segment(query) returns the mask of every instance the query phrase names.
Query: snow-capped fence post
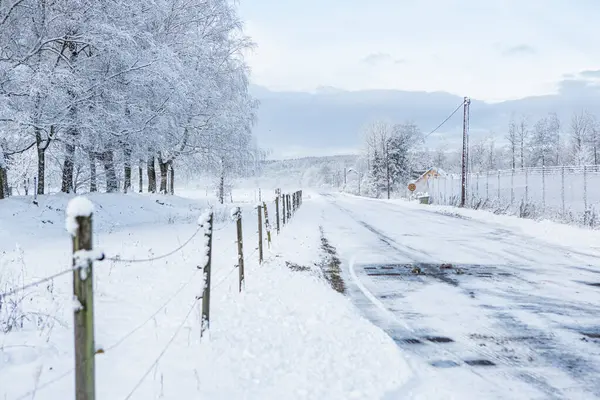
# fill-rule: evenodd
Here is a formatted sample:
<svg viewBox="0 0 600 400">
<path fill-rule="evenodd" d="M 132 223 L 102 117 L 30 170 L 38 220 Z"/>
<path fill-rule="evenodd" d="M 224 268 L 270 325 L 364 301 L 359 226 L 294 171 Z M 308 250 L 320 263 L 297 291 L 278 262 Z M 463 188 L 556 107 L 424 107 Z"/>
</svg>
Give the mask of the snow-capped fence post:
<svg viewBox="0 0 600 400">
<path fill-rule="evenodd" d="M 90 201 L 82 197 L 77 197 L 70 201 L 66 211 L 67 215 L 67 228 L 72 237 L 73 261 L 74 329 L 75 359 L 75 400 L 95 400 L 95 356 L 96 352 L 94 340 L 94 314 L 93 291 L 93 263 L 91 254 L 92 246 L 92 224 L 93 206 Z"/>
<path fill-rule="evenodd" d="M 206 261 L 203 270 L 203 282 L 204 282 L 202 298 L 202 311 L 201 330 L 200 335 L 202 336 L 207 329 L 208 331 L 210 324 L 210 301 L 211 279 L 212 246 L 213 226 L 213 219 L 214 213 L 210 211 L 206 220 L 201 223 L 205 230 L 204 233 L 206 249 Z"/>
<path fill-rule="evenodd" d="M 280 233 L 280 221 L 279 202 L 279 196 L 276 196 L 275 200 L 276 212 L 276 229 L 278 236 Z"/>
<path fill-rule="evenodd" d="M 271 243 L 271 230 L 268 215 L 268 211 L 266 202 L 263 202 L 263 206 L 265 222 L 265 228 L 267 235 L 267 240 L 268 246 L 270 249 Z"/>
<path fill-rule="evenodd" d="M 261 206 L 259 205 L 257 206 L 258 224 L 258 245 L 259 263 L 263 263 L 263 245 L 262 224 L 262 217 Z"/>
<path fill-rule="evenodd" d="M 239 290 L 241 293 L 244 283 L 244 269 L 243 246 L 242 216 L 241 209 L 238 207 L 236 207 L 233 214 L 236 221 L 237 231 L 237 243 L 238 259 L 239 281 Z"/>
</svg>

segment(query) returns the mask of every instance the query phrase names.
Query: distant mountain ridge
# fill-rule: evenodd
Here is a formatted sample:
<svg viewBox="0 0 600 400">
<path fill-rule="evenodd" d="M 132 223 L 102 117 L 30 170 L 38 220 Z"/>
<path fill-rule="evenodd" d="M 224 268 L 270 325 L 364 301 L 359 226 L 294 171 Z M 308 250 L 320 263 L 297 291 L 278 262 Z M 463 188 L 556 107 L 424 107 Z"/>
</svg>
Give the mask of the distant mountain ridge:
<svg viewBox="0 0 600 400">
<path fill-rule="evenodd" d="M 432 130 L 462 102 L 464 98 L 445 92 L 416 92 L 393 90 L 346 91 L 329 87 L 319 88 L 315 93 L 299 92 L 278 92 L 256 85 L 251 85 L 250 91 L 260 102 L 257 125 L 254 130 L 259 146 L 273 151 L 273 158 L 283 158 L 357 153 L 361 146 L 364 126 L 376 119 L 385 119 L 397 122 L 412 120 L 425 132 Z M 499 141 L 503 140 L 507 126 L 512 114 L 529 116 L 531 126 L 537 119 L 550 112 L 557 112 L 565 128 L 568 124 L 570 115 L 583 109 L 600 114 L 600 88 L 586 81 L 573 79 L 564 81 L 560 84 L 558 94 L 530 97 L 498 103 L 488 103 L 475 99 L 471 100 L 470 124 L 473 140 L 493 132 Z M 435 149 L 441 143 L 452 148 L 460 143 L 462 127 L 462 111 L 458 113 L 441 129 L 429 138 L 428 145 Z"/>
</svg>

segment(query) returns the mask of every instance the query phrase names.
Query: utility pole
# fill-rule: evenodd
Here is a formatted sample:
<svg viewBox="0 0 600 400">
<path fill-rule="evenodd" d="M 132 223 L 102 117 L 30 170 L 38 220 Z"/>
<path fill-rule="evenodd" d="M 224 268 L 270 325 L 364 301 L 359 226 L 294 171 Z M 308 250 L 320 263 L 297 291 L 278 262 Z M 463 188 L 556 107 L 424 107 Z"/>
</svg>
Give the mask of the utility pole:
<svg viewBox="0 0 600 400">
<path fill-rule="evenodd" d="M 463 130 L 463 142 L 462 157 L 461 180 L 461 198 L 460 207 L 465 207 L 466 202 L 467 198 L 467 185 L 468 163 L 468 120 L 470 100 L 468 97 L 464 97 L 464 101 Z"/>
</svg>

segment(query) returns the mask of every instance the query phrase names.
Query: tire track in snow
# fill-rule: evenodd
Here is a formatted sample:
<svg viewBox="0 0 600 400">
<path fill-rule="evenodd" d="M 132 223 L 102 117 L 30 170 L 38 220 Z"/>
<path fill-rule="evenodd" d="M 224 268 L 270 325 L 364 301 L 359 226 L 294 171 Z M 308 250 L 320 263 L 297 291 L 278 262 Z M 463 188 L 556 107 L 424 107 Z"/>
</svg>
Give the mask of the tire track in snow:
<svg viewBox="0 0 600 400">
<path fill-rule="evenodd" d="M 356 217 L 353 212 L 332 201 L 331 203 L 341 211 L 347 214 L 355 221 L 375 235 L 384 243 L 414 262 L 420 263 L 432 257 L 429 254 L 414 248 L 398 244 L 394 239 Z M 378 299 L 360 280 L 355 271 L 355 260 L 352 260 L 349 266 L 350 275 L 354 282 L 368 300 L 384 313 L 389 318 L 395 320 L 409 333 L 414 335 L 415 332 L 405 321 L 401 320 Z M 526 383 L 534 385 L 536 389 L 540 390 L 546 394 L 547 398 L 561 398 L 560 394 L 562 393 L 559 389 L 553 386 L 543 377 L 534 372 L 522 371 L 511 371 L 510 375 L 515 377 Z M 493 349 L 483 348 L 477 348 L 476 344 L 468 345 L 465 343 L 461 343 L 471 350 L 486 356 L 491 359 L 509 365 L 531 368 L 524 365 L 515 364 L 515 362 L 508 357 L 504 357 L 498 354 Z M 491 337 L 498 337 L 498 332 L 490 328 L 484 327 Z M 535 346 L 527 346 L 523 345 L 531 350 L 535 352 Z M 461 359 L 456 352 L 445 350 Z M 471 368 L 474 373 L 483 377 Z M 514 246 L 513 242 L 507 244 Z M 539 247 L 535 250 L 540 252 Z"/>
</svg>

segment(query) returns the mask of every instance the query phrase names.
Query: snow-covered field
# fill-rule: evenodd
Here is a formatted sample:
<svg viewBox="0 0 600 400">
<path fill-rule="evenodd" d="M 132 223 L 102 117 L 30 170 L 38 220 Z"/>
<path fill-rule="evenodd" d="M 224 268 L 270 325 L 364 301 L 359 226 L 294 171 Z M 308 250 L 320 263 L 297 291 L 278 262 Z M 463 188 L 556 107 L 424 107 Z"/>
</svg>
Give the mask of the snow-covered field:
<svg viewBox="0 0 600 400">
<path fill-rule="evenodd" d="M 95 264 L 95 319 L 96 347 L 105 351 L 96 356 L 96 390 L 98 399 L 195 399 L 377 399 L 399 388 L 409 375 L 407 363 L 391 338 L 360 315 L 350 300 L 330 288 L 315 265 L 321 257 L 319 224 L 322 216 L 319 204 L 306 196 L 305 203 L 279 237 L 274 233 L 272 249 L 266 249 L 265 262 L 259 266 L 256 251 L 257 225 L 255 192 L 235 193 L 243 212 L 246 271 L 246 290 L 239 294 L 236 264 L 235 227 L 229 217 L 230 204 L 216 208 L 213 257 L 211 327 L 208 338 L 200 339 L 199 304 L 195 298 L 201 294 L 202 279 L 197 267 L 204 257 L 200 236 L 173 256 L 149 263 L 101 261 Z M 0 333 L 0 399 L 74 399 L 72 275 L 67 275 L 3 299 L 0 321 L 7 322 Z M 195 222 L 206 206 L 215 200 L 189 190 L 186 198 L 168 196 L 95 194 L 89 197 L 94 204 L 94 247 L 104 250 L 106 256 L 127 259 L 154 258 L 183 244 L 197 230 Z M 14 197 L 0 202 L 0 293 L 66 269 L 70 265 L 71 241 L 65 229 L 65 209 L 69 200 L 66 195 L 40 197 L 39 207 L 31 204 L 30 198 Z M 291 271 L 285 261 L 311 268 L 307 271 Z M 274 206 L 269 207 L 273 227 Z M 270 190 L 264 196 L 273 197 Z"/>
</svg>

